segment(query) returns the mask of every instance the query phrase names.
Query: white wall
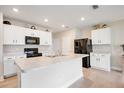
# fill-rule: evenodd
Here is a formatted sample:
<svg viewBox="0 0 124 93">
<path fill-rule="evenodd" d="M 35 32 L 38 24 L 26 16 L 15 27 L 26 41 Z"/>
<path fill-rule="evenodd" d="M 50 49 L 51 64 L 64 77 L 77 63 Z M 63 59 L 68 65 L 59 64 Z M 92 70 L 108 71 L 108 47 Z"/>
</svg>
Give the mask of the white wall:
<svg viewBox="0 0 124 93">
<path fill-rule="evenodd" d="M 123 52 L 122 47 L 119 46 L 123 44 L 124 44 L 124 20 L 119 20 L 121 21 L 114 22 L 110 24 L 110 26 L 112 30 L 112 64 L 113 68 L 117 69 L 121 69 L 122 67 L 122 63 L 124 63 L 124 58 L 123 60 L 122 54 L 124 54 L 124 50 Z"/>
<path fill-rule="evenodd" d="M 3 30 L 2 26 L 3 20 L 3 15 L 0 11 L 0 80 L 4 79 L 3 78 Z"/>
<path fill-rule="evenodd" d="M 58 32 L 53 34 L 53 42 L 55 40 L 61 43 L 55 43 L 54 44 L 54 48 L 53 46 L 54 51 L 58 52 L 56 51 L 62 51 L 62 49 L 64 46 L 65 45 L 65 47 L 71 47 L 71 50 L 70 48 L 68 52 L 70 53 L 74 53 L 73 52 L 74 45 L 73 47 L 74 44 L 75 32 L 76 31 L 78 30 L 76 29 L 75 29 L 68 31 Z M 64 39 L 62 38 L 69 38 L 70 40 L 70 46 L 66 46 L 68 45 L 66 43 L 68 42 L 63 43 L 65 42 L 63 41 Z M 57 46 L 58 48 L 55 47 Z M 58 45 L 56 44 L 60 44 Z M 59 50 L 56 50 L 57 49 Z M 68 50 L 68 49 L 67 48 L 67 50 Z M 65 51 L 64 50 L 64 52 L 65 52 Z"/>
</svg>

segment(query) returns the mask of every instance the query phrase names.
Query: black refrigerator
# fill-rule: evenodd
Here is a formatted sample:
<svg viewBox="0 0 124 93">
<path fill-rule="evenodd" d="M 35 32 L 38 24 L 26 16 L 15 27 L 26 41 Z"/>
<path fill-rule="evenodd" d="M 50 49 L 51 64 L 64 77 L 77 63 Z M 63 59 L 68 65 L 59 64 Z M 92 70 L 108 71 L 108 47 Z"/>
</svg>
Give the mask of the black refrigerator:
<svg viewBox="0 0 124 93">
<path fill-rule="evenodd" d="M 91 67 L 90 64 L 90 52 L 92 52 L 92 40 L 87 38 L 83 38 L 85 39 L 78 39 L 74 40 L 74 53 L 77 54 L 89 54 L 89 57 L 82 58 L 82 67 L 88 68 Z"/>
</svg>

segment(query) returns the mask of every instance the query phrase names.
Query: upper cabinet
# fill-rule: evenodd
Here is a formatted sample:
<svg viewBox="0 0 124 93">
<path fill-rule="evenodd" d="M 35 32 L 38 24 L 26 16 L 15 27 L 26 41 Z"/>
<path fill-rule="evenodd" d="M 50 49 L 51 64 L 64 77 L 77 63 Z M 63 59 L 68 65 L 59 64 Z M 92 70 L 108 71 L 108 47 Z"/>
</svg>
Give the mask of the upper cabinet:
<svg viewBox="0 0 124 93">
<path fill-rule="evenodd" d="M 51 40 L 52 36 L 52 33 L 50 32 L 45 32 L 45 34 L 46 38 L 44 38 L 45 40 L 45 45 L 52 45 L 52 38 Z"/>
<path fill-rule="evenodd" d="M 4 44 L 7 45 L 25 45 L 25 36 L 38 37 L 40 38 L 40 45 L 52 45 L 52 33 L 50 32 L 41 31 L 37 30 L 34 30 L 22 27 L 11 25 L 4 25 Z"/>
<path fill-rule="evenodd" d="M 38 32 L 40 31 L 31 29 L 28 28 L 25 28 L 24 34 L 25 36 L 38 37 L 39 33 Z"/>
<path fill-rule="evenodd" d="M 25 43 L 24 30 L 24 28 L 16 26 L 10 25 L 4 25 L 4 44 L 7 45 L 24 45 Z"/>
<path fill-rule="evenodd" d="M 111 29 L 109 28 L 104 28 L 102 29 L 92 30 L 91 34 L 92 40 L 92 44 L 111 44 Z"/>
<path fill-rule="evenodd" d="M 49 32 L 40 31 L 40 45 L 52 45 L 52 34 L 53 33 Z"/>
</svg>

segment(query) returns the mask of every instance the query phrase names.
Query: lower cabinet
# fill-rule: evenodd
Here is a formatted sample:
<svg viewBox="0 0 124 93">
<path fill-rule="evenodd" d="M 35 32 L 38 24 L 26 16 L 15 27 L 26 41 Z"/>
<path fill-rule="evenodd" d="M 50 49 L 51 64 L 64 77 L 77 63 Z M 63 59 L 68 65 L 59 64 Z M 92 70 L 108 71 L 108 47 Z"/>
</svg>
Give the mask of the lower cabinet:
<svg viewBox="0 0 124 93">
<path fill-rule="evenodd" d="M 111 67 L 110 69 L 111 55 L 112 54 L 106 53 L 102 54 L 94 53 L 90 53 L 90 59 L 91 67 L 93 68 L 102 69 L 100 70 L 110 71 Z"/>
<path fill-rule="evenodd" d="M 17 70 L 16 69 L 16 65 L 14 64 L 14 60 L 17 58 L 25 58 L 27 56 L 25 55 L 21 55 L 17 56 L 5 56 L 4 59 L 4 77 L 9 77 L 15 75 L 16 75 Z"/>
<path fill-rule="evenodd" d="M 4 76 L 8 77 L 12 75 L 16 74 L 16 67 L 14 63 L 14 57 L 7 57 L 9 58 L 4 58 Z"/>
</svg>

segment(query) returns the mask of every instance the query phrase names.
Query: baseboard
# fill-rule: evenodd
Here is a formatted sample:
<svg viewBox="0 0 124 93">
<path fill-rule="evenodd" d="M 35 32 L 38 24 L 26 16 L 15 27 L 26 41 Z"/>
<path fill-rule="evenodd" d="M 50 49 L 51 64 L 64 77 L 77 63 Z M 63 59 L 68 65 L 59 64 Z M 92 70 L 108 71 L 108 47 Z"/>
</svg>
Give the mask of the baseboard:
<svg viewBox="0 0 124 93">
<path fill-rule="evenodd" d="M 0 81 L 4 81 L 4 77 L 2 76 L 0 76 Z"/>
<path fill-rule="evenodd" d="M 111 69 L 117 71 L 122 72 L 122 69 L 118 67 L 113 67 L 115 66 L 111 67 Z"/>
</svg>

